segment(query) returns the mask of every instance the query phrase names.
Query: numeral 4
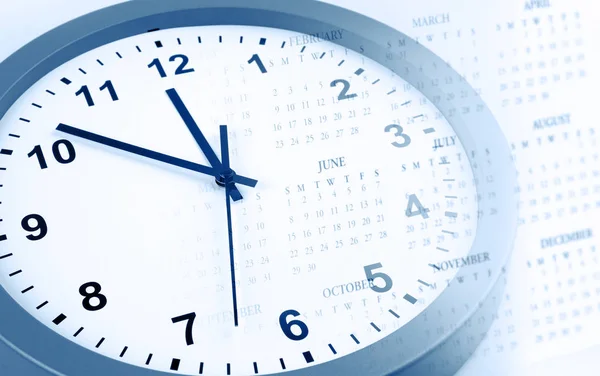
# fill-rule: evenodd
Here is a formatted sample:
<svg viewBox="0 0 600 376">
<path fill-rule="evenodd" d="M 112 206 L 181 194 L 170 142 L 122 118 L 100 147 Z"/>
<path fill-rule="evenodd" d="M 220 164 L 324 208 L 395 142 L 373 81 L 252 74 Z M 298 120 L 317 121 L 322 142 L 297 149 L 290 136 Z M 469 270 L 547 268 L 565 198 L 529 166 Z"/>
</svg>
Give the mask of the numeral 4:
<svg viewBox="0 0 600 376">
<path fill-rule="evenodd" d="M 429 213 L 430 209 L 425 208 L 421 203 L 415 194 L 411 194 L 408 198 L 408 203 L 407 208 L 405 213 L 407 217 L 411 217 L 419 215 L 426 219 L 429 218 L 428 211 Z"/>
</svg>

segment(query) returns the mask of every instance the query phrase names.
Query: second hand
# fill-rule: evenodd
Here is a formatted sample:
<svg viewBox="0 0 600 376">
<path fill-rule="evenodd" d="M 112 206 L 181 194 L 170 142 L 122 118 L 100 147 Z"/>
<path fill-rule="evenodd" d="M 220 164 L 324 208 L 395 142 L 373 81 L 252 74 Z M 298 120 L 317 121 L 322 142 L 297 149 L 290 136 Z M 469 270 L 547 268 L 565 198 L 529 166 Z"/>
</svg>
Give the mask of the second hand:
<svg viewBox="0 0 600 376">
<path fill-rule="evenodd" d="M 231 203 L 230 196 L 233 184 L 233 177 L 235 174 L 230 168 L 228 145 L 227 126 L 222 124 L 220 127 L 221 155 L 223 170 L 222 174 L 224 179 L 225 189 L 226 208 L 228 232 L 229 252 L 232 289 L 233 306 L 234 322 L 234 326 L 238 327 L 237 295 L 235 277 L 235 267 L 233 245 L 233 239 L 231 213 Z"/>
</svg>

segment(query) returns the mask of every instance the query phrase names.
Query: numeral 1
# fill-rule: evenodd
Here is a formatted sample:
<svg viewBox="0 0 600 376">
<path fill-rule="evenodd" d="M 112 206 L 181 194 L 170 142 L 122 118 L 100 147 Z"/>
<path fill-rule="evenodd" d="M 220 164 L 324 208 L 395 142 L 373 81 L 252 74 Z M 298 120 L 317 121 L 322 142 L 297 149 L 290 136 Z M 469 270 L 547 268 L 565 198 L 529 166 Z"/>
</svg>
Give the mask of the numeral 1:
<svg viewBox="0 0 600 376">
<path fill-rule="evenodd" d="M 250 60 L 248 60 L 248 64 L 252 64 L 254 62 L 256 63 L 262 74 L 263 73 L 267 73 L 267 71 L 259 56 L 257 54 L 253 54 Z"/>
</svg>

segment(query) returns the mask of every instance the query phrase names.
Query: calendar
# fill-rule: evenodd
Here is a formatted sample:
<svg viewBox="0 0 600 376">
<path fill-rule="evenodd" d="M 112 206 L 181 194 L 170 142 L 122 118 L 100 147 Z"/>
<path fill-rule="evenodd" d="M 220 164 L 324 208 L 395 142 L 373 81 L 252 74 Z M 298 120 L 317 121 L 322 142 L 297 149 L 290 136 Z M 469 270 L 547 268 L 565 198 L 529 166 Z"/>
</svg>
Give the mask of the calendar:
<svg viewBox="0 0 600 376">
<path fill-rule="evenodd" d="M 516 190 L 520 193 L 519 227 L 511 262 L 505 274 L 505 292 L 498 297 L 502 302 L 496 315 L 480 319 L 495 321 L 483 341 L 459 374 L 514 375 L 571 371 L 580 374 L 594 374 L 589 368 L 598 354 L 600 303 L 600 269 L 597 252 L 598 212 L 600 192 L 596 118 L 592 95 L 598 83 L 598 20 L 594 12 L 596 5 L 588 1 L 548 1 L 473 2 L 447 2 L 431 1 L 418 3 L 379 2 L 380 8 L 360 2 L 335 2 L 374 17 L 411 35 L 453 65 L 478 89 L 497 118 L 509 141 L 519 175 Z"/>
</svg>

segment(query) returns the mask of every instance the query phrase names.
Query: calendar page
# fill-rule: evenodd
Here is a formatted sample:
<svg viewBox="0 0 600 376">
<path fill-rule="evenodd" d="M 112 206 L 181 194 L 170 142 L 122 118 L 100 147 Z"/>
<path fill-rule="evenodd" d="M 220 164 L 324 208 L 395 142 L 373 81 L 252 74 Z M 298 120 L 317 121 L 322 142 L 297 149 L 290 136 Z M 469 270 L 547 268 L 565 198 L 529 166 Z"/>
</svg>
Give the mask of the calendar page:
<svg viewBox="0 0 600 376">
<path fill-rule="evenodd" d="M 600 272 L 597 235 L 600 230 L 600 166 L 594 94 L 599 83 L 600 7 L 596 2 L 563 0 L 458 1 L 371 1 L 339 0 L 330 2 L 370 16 L 411 36 L 447 61 L 477 89 L 499 122 L 510 145 L 519 175 L 515 190 L 520 194 L 519 226 L 511 261 L 504 278 L 505 287 L 500 308 L 492 317 L 473 318 L 494 321 L 489 331 L 481 334 L 483 341 L 459 373 L 465 375 L 577 374 L 596 374 L 590 368 L 600 354 Z"/>
</svg>

